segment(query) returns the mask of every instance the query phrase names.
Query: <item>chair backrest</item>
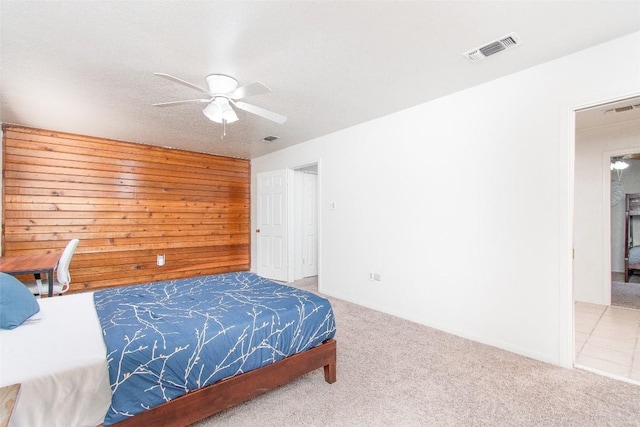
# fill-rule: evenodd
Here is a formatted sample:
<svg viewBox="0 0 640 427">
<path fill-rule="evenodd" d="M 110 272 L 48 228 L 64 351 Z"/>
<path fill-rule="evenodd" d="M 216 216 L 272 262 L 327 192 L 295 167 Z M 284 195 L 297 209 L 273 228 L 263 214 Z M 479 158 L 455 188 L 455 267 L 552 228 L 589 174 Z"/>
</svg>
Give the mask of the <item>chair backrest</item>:
<svg viewBox="0 0 640 427">
<path fill-rule="evenodd" d="M 69 270 L 69 266 L 73 255 L 79 243 L 79 239 L 72 239 L 67 245 L 64 250 L 58 262 L 57 269 L 57 280 L 60 284 L 68 286 L 71 281 Z"/>
</svg>

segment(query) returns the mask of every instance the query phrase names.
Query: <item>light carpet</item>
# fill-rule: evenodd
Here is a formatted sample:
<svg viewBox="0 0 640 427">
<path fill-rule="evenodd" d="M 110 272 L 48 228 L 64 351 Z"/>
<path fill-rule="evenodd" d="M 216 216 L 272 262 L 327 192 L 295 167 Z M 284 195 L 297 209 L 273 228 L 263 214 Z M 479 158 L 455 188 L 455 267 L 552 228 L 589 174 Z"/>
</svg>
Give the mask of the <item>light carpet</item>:
<svg viewBox="0 0 640 427">
<path fill-rule="evenodd" d="M 330 298 L 336 315 L 338 352 L 337 383 L 327 384 L 320 369 L 236 407 L 197 423 L 198 427 L 226 426 L 517 426 L 640 426 L 640 386 L 621 382 L 578 369 L 564 369 L 481 344 L 340 300 Z M 303 282 L 301 287 L 307 288 L 309 283 Z"/>
<path fill-rule="evenodd" d="M 640 283 L 631 283 L 617 282 L 613 281 L 612 284 L 611 304 L 617 306 L 636 309 L 640 310 Z"/>
</svg>

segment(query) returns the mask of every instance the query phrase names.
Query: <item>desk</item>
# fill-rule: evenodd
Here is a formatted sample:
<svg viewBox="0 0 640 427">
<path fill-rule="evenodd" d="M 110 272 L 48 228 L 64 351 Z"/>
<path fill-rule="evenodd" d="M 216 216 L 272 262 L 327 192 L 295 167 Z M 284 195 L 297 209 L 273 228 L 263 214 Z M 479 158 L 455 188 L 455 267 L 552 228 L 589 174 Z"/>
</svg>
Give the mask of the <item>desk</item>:
<svg viewBox="0 0 640 427">
<path fill-rule="evenodd" d="M 48 273 L 48 295 L 50 298 L 53 294 L 53 273 L 60 257 L 60 253 L 48 253 L 50 254 L 38 255 L 0 256 L 0 272 L 2 272 L 14 275 L 19 274 L 32 274 L 37 275 L 44 273 Z"/>
</svg>

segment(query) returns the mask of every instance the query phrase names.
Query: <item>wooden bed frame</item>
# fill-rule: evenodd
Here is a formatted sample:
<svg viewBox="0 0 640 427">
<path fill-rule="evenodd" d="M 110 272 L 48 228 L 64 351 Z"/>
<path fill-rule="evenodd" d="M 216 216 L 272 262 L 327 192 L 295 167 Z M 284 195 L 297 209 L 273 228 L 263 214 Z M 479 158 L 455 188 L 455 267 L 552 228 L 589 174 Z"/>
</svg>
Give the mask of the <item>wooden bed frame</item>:
<svg viewBox="0 0 640 427">
<path fill-rule="evenodd" d="M 239 404 L 261 394 L 285 384 L 307 373 L 323 367 L 324 371 L 325 381 L 331 384 L 336 381 L 336 342 L 333 338 L 319 345 L 304 352 L 293 355 L 270 365 L 223 380 L 203 388 L 194 391 L 115 424 L 113 426 L 122 427 L 160 425 L 164 427 L 181 427 L 191 424 Z"/>
</svg>

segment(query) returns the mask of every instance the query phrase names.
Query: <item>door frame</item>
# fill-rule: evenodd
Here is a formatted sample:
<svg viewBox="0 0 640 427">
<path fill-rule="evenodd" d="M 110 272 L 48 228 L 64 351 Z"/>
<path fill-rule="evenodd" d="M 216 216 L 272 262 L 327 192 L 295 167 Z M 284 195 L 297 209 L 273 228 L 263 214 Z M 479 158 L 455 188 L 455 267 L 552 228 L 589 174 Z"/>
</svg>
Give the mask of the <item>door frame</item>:
<svg viewBox="0 0 640 427">
<path fill-rule="evenodd" d="M 294 184 L 295 174 L 295 170 L 304 168 L 313 165 L 317 165 L 317 201 L 316 205 L 317 221 L 317 252 L 318 274 L 318 289 L 321 289 L 322 271 L 322 208 L 321 159 L 318 160 L 306 162 L 293 166 L 286 167 L 287 173 L 288 196 L 287 205 L 287 244 L 288 260 L 291 260 L 288 264 L 287 281 L 292 282 L 295 276 L 295 266 L 293 261 L 295 256 L 295 225 L 294 221 L 295 215 L 295 199 L 294 195 L 295 191 Z"/>
<path fill-rule="evenodd" d="M 293 263 L 294 267 L 294 281 L 307 277 L 317 276 L 317 213 L 318 209 L 317 204 L 317 164 L 313 164 L 313 172 L 308 168 L 294 169 L 294 198 L 293 202 L 294 206 L 294 240 L 295 238 Z M 313 215 L 313 247 L 311 253 L 307 252 L 309 248 L 307 238 L 309 214 Z M 313 206 L 308 206 L 308 197 L 311 190 L 313 193 Z M 312 188 L 307 185 L 307 180 L 312 180 L 313 184 Z"/>
<path fill-rule="evenodd" d="M 602 288 L 602 298 L 606 305 L 611 305 L 611 272 L 612 268 L 611 255 L 612 250 L 611 245 L 611 206 L 610 202 L 611 198 L 611 172 L 609 167 L 612 157 L 640 153 L 640 146 L 622 149 L 604 151 L 602 160 L 603 180 L 603 187 L 602 202 L 604 207 L 609 206 L 609 209 L 603 209 L 603 238 L 604 246 L 602 249 L 602 263 L 603 267 Z"/>
<path fill-rule="evenodd" d="M 286 178 L 287 205 L 285 211 L 287 224 L 286 233 L 287 247 L 286 251 L 287 261 L 287 282 L 292 282 L 294 279 L 294 225 L 292 218 L 294 218 L 295 210 L 294 199 L 293 194 L 295 190 L 294 185 L 294 170 L 317 164 L 317 201 L 316 205 L 317 221 L 317 252 L 318 274 L 318 289 L 322 290 L 322 271 L 323 267 L 322 258 L 322 226 L 323 222 L 322 209 L 322 163 L 321 159 L 316 159 L 289 165 L 277 165 L 266 168 L 260 168 L 260 172 L 254 169 L 252 172 L 252 194 L 257 198 L 258 190 L 257 185 L 257 174 L 284 169 Z M 259 253 L 258 253 L 256 229 L 257 221 L 256 217 L 252 215 L 251 221 L 252 227 L 251 242 L 251 249 L 255 258 L 252 259 L 252 271 L 257 271 Z M 258 211 L 252 210 L 255 215 Z M 257 203 L 257 199 L 252 200 Z"/>
<path fill-rule="evenodd" d="M 569 249 L 567 264 L 568 268 L 565 285 L 560 287 L 560 308 L 559 312 L 560 320 L 560 366 L 571 367 L 576 367 L 575 352 L 575 312 L 574 289 L 574 268 L 573 259 L 575 216 L 575 168 L 576 146 L 576 114 L 581 110 L 596 107 L 600 105 L 616 102 L 621 100 L 640 96 L 640 92 L 635 91 L 612 95 L 605 98 L 601 98 L 582 103 L 568 106 L 568 179 L 568 201 L 569 213 L 568 236 Z M 611 214 L 610 209 L 603 209 L 603 237 L 606 247 L 602 247 L 602 256 L 604 272 L 603 276 L 608 276 L 610 281 L 611 263 L 610 257 L 611 249 L 610 237 L 611 233 Z M 610 173 L 602 173 L 606 183 L 603 187 L 602 199 L 605 206 L 610 206 Z M 610 159 L 605 152 L 603 156 L 602 163 L 603 170 L 608 170 Z M 611 150 L 611 154 L 624 150 Z M 610 300 L 610 282 L 608 288 Z"/>
</svg>

